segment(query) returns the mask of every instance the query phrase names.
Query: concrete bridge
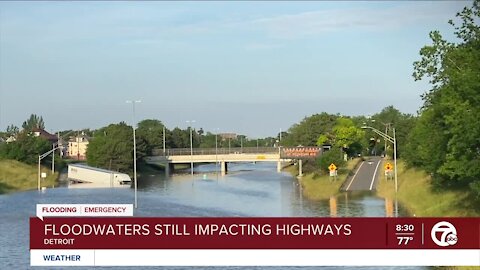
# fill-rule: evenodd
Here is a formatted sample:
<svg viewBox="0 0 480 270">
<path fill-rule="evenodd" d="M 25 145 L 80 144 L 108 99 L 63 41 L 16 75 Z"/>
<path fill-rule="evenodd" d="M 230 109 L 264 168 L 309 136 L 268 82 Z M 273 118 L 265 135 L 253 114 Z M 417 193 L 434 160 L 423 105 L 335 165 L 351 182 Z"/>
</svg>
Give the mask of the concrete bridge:
<svg viewBox="0 0 480 270">
<path fill-rule="evenodd" d="M 296 157 L 291 154 L 293 150 L 298 150 L 298 152 L 306 153 L 312 155 L 305 149 L 314 149 L 318 155 L 320 151 L 314 147 L 307 148 L 307 147 L 286 148 L 272 147 L 242 147 L 240 148 L 198 148 L 192 149 L 188 148 L 166 149 L 165 152 L 161 149 L 155 149 L 152 156 L 145 158 L 147 163 L 152 164 L 161 165 L 165 167 L 165 173 L 168 174 L 174 169 L 173 164 L 191 164 L 191 166 L 195 163 L 220 163 L 221 172 L 224 176 L 228 171 L 228 163 L 233 162 L 277 162 L 277 171 L 281 171 L 283 165 L 282 164 L 301 157 Z M 300 175 L 301 173 L 301 158 L 300 161 Z"/>
</svg>

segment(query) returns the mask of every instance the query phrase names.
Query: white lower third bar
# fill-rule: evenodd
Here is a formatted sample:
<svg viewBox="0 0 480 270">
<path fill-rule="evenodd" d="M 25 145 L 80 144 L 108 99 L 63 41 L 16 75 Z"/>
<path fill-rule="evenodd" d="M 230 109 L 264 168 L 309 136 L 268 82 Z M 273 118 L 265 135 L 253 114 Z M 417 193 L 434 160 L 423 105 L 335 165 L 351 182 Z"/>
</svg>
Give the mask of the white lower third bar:
<svg viewBox="0 0 480 270">
<path fill-rule="evenodd" d="M 65 249 L 61 250 L 55 249 L 49 250 L 51 249 L 40 250 L 36 249 L 32 249 L 30 252 L 30 262 L 31 266 L 94 266 L 95 262 L 95 250 L 73 250 Z"/>
<path fill-rule="evenodd" d="M 348 266 L 380 266 L 391 265 L 414 266 L 480 266 L 480 250 L 379 250 L 256 250 L 137 250 L 124 250 L 120 249 L 114 250 L 31 250 L 31 266 L 78 266 L 82 265 L 89 266 L 228 266 Z M 54 257 L 63 255 L 80 257 Z"/>
</svg>

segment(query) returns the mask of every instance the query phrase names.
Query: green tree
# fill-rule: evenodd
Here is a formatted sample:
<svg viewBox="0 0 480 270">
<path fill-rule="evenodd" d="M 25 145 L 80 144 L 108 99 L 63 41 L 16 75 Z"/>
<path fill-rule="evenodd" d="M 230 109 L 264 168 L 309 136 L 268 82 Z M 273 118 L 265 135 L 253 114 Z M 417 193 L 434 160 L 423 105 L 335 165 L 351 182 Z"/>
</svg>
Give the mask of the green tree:
<svg viewBox="0 0 480 270">
<path fill-rule="evenodd" d="M 27 120 L 23 122 L 22 127 L 25 130 L 29 132 L 30 131 L 35 128 L 44 129 L 45 127 L 43 119 L 43 117 L 39 116 L 38 116 L 35 114 L 31 114 L 31 116 Z"/>
<path fill-rule="evenodd" d="M 409 163 L 420 166 L 433 175 L 434 183 L 445 187 L 455 186 L 464 187 L 469 186 L 480 199 L 480 128 L 477 123 L 480 118 L 480 28 L 477 24 L 480 18 L 480 0 L 474 0 L 472 7 L 466 7 L 455 16 L 461 21 L 459 25 L 452 21 L 448 22 L 455 28 L 454 34 L 460 42 L 454 43 L 446 41 L 438 31 L 433 31 L 429 34 L 433 44 L 423 47 L 420 51 L 421 60 L 414 62 L 414 80 L 428 78 L 432 88 L 422 96 L 424 101 L 419 120 L 411 133 L 407 155 Z"/>
<path fill-rule="evenodd" d="M 16 126 L 15 126 L 12 124 L 7 127 L 6 132 L 8 136 L 16 136 L 19 132 L 19 128 Z"/>
<path fill-rule="evenodd" d="M 38 161 L 38 155 L 42 154 L 50 150 L 51 150 L 52 146 L 50 142 L 40 137 L 35 137 L 30 135 L 25 132 L 20 132 L 17 137 L 17 140 L 13 142 L 0 144 L 0 158 L 8 159 L 12 159 L 30 164 L 36 164 Z"/>
<path fill-rule="evenodd" d="M 94 137 L 90 141 L 87 150 L 87 163 L 92 166 L 115 170 L 127 173 L 131 173 L 133 168 L 133 141 L 132 137 L 133 133 L 132 127 L 123 122 L 116 124 L 112 124 L 98 130 L 94 133 Z M 137 160 L 141 160 L 146 154 L 146 142 L 141 138 L 137 138 Z"/>
<path fill-rule="evenodd" d="M 324 112 L 322 113 L 313 115 L 309 117 L 304 118 L 301 122 L 292 126 L 287 133 L 282 134 L 282 146 L 296 146 L 300 145 L 307 146 L 312 146 L 316 145 L 320 135 L 325 134 L 332 130 L 336 123 L 336 119 L 340 116 L 336 115 L 332 115 Z"/>
<path fill-rule="evenodd" d="M 365 132 L 361 129 L 355 126 L 354 122 L 350 119 L 345 117 L 341 117 L 337 119 L 337 124 L 333 127 L 334 139 L 334 145 L 338 148 L 348 148 L 355 143 L 361 142 L 364 137 Z"/>
<path fill-rule="evenodd" d="M 339 168 L 343 166 L 345 166 L 346 163 L 342 156 L 343 156 L 343 154 L 340 149 L 341 148 L 332 148 L 332 149 L 324 153 L 318 157 L 317 156 L 316 162 L 321 171 L 321 172 L 325 173 L 329 171 L 328 166 L 333 163 L 334 164 Z"/>
<path fill-rule="evenodd" d="M 144 141 L 146 150 L 146 154 L 151 155 L 153 149 L 158 148 L 163 148 L 163 132 L 164 126 L 162 122 L 158 120 L 154 119 L 147 119 L 139 122 L 137 127 L 136 134 L 142 144 Z"/>
<path fill-rule="evenodd" d="M 183 130 L 177 127 L 172 130 L 171 135 L 171 148 L 189 148 L 190 146 L 190 134 L 188 128 L 187 130 Z"/>
<path fill-rule="evenodd" d="M 393 106 L 388 106 L 383 108 L 381 112 L 373 115 L 370 119 L 366 119 L 365 122 L 369 125 L 393 137 L 393 127 L 396 131 L 397 149 L 397 153 L 399 157 L 401 157 L 406 144 L 408 135 L 415 125 L 417 118 L 410 114 L 405 114 L 401 112 Z M 367 131 L 366 135 L 367 139 L 373 137 L 376 142 L 379 138 L 383 143 L 377 144 L 375 146 L 384 152 L 388 152 L 388 155 L 392 156 L 393 152 L 393 146 L 387 142 L 387 149 L 385 149 L 385 145 L 383 137 L 379 136 L 371 131 Z"/>
</svg>

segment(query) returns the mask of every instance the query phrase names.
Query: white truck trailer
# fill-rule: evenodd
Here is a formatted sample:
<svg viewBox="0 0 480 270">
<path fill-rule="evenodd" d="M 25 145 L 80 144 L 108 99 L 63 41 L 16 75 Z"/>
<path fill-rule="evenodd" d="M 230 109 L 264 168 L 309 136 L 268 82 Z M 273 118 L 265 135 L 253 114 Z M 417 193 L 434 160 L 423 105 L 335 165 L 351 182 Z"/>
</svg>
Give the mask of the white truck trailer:
<svg viewBox="0 0 480 270">
<path fill-rule="evenodd" d="M 122 173 L 89 166 L 82 164 L 69 164 L 68 167 L 68 179 L 74 184 L 69 187 L 79 187 L 85 184 L 90 187 L 130 187 L 131 183 L 131 178 L 126 174 Z"/>
</svg>

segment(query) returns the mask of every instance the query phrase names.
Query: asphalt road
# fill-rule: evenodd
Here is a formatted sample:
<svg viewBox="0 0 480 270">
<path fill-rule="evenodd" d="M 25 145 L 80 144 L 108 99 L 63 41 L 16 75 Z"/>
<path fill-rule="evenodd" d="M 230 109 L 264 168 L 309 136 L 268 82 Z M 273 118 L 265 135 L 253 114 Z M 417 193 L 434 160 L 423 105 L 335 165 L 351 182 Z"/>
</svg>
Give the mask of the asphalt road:
<svg viewBox="0 0 480 270">
<path fill-rule="evenodd" d="M 382 159 L 379 157 L 369 157 L 359 165 L 353 176 L 348 179 L 344 188 L 345 191 L 362 191 L 375 190 L 378 182 L 379 177 L 383 172 L 382 164 Z"/>
</svg>

